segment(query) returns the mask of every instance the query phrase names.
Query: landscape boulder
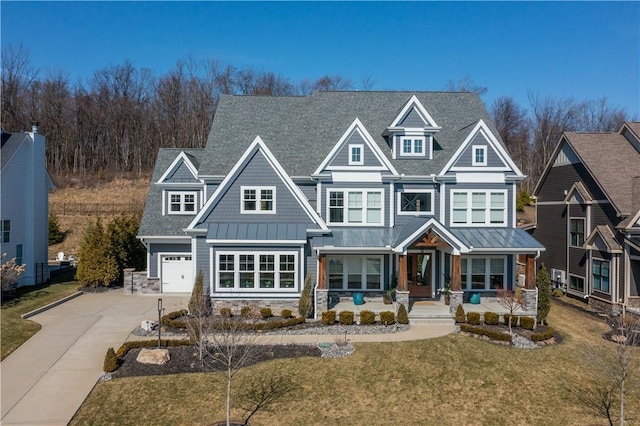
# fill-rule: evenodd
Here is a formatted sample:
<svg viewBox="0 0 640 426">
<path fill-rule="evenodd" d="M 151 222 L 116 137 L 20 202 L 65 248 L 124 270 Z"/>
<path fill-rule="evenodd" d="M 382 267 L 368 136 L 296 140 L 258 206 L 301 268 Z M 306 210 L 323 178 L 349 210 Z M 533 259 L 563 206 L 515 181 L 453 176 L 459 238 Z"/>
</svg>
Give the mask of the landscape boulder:
<svg viewBox="0 0 640 426">
<path fill-rule="evenodd" d="M 170 360 L 170 357 L 168 349 L 156 349 L 142 348 L 137 357 L 137 361 L 144 364 L 150 364 L 163 365 Z"/>
</svg>

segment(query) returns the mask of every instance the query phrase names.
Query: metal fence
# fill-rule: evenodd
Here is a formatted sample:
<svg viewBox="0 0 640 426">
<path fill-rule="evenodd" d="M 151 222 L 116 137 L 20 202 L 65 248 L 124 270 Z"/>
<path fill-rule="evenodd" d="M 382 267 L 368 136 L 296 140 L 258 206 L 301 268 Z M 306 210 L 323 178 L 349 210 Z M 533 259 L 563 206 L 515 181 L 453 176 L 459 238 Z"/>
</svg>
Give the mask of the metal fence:
<svg viewBox="0 0 640 426">
<path fill-rule="evenodd" d="M 116 203 L 50 203 L 49 207 L 49 211 L 51 214 L 62 215 L 116 215 L 123 213 L 134 213 L 142 211 L 144 203 L 137 201 L 132 202 Z"/>
</svg>

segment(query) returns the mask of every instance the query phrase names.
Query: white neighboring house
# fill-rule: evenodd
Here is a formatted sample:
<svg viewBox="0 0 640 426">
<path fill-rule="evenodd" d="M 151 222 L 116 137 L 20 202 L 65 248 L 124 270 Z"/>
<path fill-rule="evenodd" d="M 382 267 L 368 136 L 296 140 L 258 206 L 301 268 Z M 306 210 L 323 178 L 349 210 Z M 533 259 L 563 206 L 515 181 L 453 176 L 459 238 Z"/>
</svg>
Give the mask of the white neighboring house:
<svg viewBox="0 0 640 426">
<path fill-rule="evenodd" d="M 0 251 L 8 255 L 2 262 L 15 258 L 18 264 L 26 264 L 26 269 L 19 279 L 18 286 L 33 285 L 49 280 L 48 259 L 48 190 L 53 187 L 53 183 L 46 169 L 45 154 L 45 137 L 38 133 L 38 125 L 34 122 L 31 132 L 7 133 L 0 131 L 1 137 L 0 159 L 1 163 L 0 186 Z"/>
</svg>

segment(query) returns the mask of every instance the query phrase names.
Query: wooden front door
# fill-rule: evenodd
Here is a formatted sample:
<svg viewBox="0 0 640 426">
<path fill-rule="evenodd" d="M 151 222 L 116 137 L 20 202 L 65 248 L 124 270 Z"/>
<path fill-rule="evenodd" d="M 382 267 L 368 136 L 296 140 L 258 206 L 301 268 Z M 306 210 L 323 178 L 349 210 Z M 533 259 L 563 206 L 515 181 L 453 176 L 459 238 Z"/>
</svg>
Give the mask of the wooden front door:
<svg viewBox="0 0 640 426">
<path fill-rule="evenodd" d="M 432 252 L 426 252 L 422 253 L 409 253 L 407 256 L 407 279 L 410 295 L 410 297 L 423 298 L 430 298 L 432 295 L 432 271 L 434 255 Z"/>
</svg>

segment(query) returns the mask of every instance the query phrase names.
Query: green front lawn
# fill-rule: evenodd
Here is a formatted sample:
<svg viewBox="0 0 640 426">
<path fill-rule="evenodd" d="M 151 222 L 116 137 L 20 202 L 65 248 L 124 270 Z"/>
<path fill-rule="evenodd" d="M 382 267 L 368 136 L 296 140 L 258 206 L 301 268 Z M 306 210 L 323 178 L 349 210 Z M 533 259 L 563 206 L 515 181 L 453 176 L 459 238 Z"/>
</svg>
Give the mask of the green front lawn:
<svg viewBox="0 0 640 426">
<path fill-rule="evenodd" d="M 582 354 L 604 343 L 601 334 L 608 329 L 604 322 L 570 308 L 553 304 L 549 320 L 565 337 L 564 343 L 535 350 L 518 350 L 459 335 L 414 342 L 357 344 L 355 355 L 338 359 L 306 358 L 273 361 L 245 369 L 238 375 L 260 375 L 271 370 L 291 371 L 303 390 L 290 397 L 273 412 L 260 412 L 252 418 L 253 425 L 381 425 L 392 424 L 485 425 L 549 425 L 606 424 L 606 420 L 596 417 L 571 394 L 570 389 L 580 389 L 588 379 L 589 363 Z M 149 377 L 130 377 L 98 383 L 72 420 L 71 425 L 132 425 L 143 424 L 166 425 L 207 425 L 224 419 L 225 378 L 221 373 Z M 640 398 L 638 394 L 626 400 L 627 413 L 640 413 Z M 233 417 L 242 418 L 243 412 L 235 409 Z"/>
<path fill-rule="evenodd" d="M 73 281 L 73 274 L 67 274 L 56 278 L 51 286 L 43 286 L 45 285 L 22 287 L 18 289 L 18 297 L 2 304 L 0 312 L 1 318 L 1 334 L 0 345 L 1 349 L 0 360 L 4 359 L 32 336 L 40 330 L 41 326 L 34 321 L 21 319 L 21 315 L 65 297 L 76 292 L 80 285 L 77 281 Z"/>
</svg>

